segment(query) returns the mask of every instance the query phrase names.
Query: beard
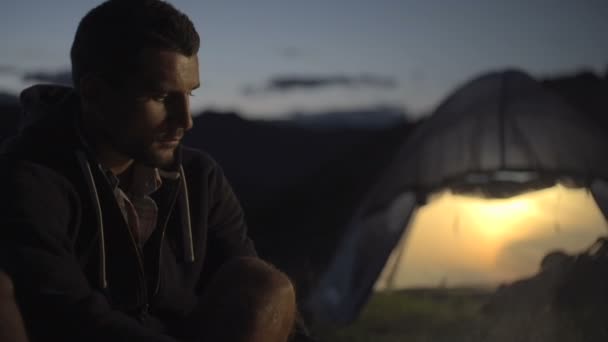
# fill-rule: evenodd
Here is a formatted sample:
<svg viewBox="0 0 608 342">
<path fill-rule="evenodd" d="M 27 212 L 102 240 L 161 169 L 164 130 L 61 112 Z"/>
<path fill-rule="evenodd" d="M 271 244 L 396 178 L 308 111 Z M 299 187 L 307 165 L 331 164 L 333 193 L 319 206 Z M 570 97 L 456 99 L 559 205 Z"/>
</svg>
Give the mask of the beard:
<svg viewBox="0 0 608 342">
<path fill-rule="evenodd" d="M 170 147 L 163 147 L 159 150 L 160 149 L 149 149 L 144 158 L 140 162 L 151 167 L 163 168 L 167 168 L 175 164 L 177 145 Z"/>
<path fill-rule="evenodd" d="M 160 141 L 155 138 L 136 137 L 131 134 L 113 135 L 108 135 L 106 141 L 117 152 L 140 164 L 154 168 L 167 168 L 171 166 L 175 163 L 176 151 L 180 144 L 175 143 L 171 144 Z"/>
<path fill-rule="evenodd" d="M 146 166 L 154 168 L 167 168 L 171 166 L 175 163 L 176 152 L 178 145 L 172 145 L 156 142 L 131 150 L 129 154 L 133 160 Z"/>
<path fill-rule="evenodd" d="M 109 125 L 108 122 L 101 121 L 97 123 L 95 128 L 97 141 L 109 147 L 120 155 L 148 167 L 157 168 L 167 168 L 174 165 L 176 157 L 176 151 L 181 143 L 179 140 L 170 140 L 173 139 L 181 139 L 184 134 L 184 130 L 180 128 L 173 130 L 164 130 L 159 132 L 139 131 L 132 125 L 127 124 L 121 125 Z"/>
</svg>

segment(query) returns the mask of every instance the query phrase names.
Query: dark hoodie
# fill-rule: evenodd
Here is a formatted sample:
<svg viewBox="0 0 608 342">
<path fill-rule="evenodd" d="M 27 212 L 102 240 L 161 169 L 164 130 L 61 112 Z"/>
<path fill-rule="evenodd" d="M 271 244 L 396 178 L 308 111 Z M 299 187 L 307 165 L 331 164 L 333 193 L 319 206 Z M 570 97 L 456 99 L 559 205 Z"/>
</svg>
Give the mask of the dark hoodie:
<svg viewBox="0 0 608 342">
<path fill-rule="evenodd" d="M 248 237 L 241 207 L 218 165 L 207 154 L 185 147 L 179 147 L 175 164 L 168 171 L 176 177 L 164 178 L 162 187 L 152 195 L 159 207 L 157 228 L 142 250 L 138 250 L 115 199 L 110 183 L 79 133 L 79 99 L 72 89 L 52 86 L 38 86 L 25 90 L 21 96 L 26 122 L 19 135 L 7 144 L 0 159 L 0 267 L 13 277 L 18 298 L 32 341 L 174 341 L 181 334 L 174 327 L 192 311 L 207 281 L 224 261 L 232 257 L 256 255 L 253 245 Z"/>
</svg>

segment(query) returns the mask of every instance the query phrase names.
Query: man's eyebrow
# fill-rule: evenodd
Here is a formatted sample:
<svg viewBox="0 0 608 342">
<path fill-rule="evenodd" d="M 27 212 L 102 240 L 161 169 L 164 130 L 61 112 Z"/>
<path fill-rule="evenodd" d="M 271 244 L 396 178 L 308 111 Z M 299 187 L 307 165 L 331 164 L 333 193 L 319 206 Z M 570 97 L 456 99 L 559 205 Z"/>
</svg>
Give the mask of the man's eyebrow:
<svg viewBox="0 0 608 342">
<path fill-rule="evenodd" d="M 167 84 L 161 83 L 162 84 L 157 84 L 148 86 L 146 90 L 146 91 L 153 92 L 161 93 L 172 92 L 172 88 L 171 86 Z M 190 89 L 191 91 L 195 90 L 199 88 L 201 84 L 199 83 L 198 83 L 191 88 Z"/>
</svg>

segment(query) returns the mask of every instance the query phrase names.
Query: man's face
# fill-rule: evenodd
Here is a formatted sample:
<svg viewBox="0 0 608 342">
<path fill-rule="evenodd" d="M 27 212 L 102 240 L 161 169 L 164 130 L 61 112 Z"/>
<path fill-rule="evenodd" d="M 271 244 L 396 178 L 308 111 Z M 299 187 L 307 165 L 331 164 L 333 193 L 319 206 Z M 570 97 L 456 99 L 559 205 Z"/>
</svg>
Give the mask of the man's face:
<svg viewBox="0 0 608 342">
<path fill-rule="evenodd" d="M 173 163 L 175 151 L 186 131 L 192 128 L 192 120 L 189 103 L 192 91 L 200 85 L 197 55 L 189 57 L 176 52 L 165 50 L 148 50 L 143 53 L 137 70 L 115 89 L 111 89 L 100 101 L 101 119 L 97 128 L 104 143 L 123 156 L 153 167 L 164 167 Z"/>
</svg>

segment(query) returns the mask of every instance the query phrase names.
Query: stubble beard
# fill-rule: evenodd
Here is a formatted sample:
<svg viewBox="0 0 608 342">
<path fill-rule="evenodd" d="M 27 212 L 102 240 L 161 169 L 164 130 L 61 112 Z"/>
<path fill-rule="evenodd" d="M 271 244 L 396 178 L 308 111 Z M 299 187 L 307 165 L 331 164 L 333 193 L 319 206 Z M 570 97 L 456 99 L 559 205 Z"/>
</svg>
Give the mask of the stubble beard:
<svg viewBox="0 0 608 342">
<path fill-rule="evenodd" d="M 150 145 L 140 153 L 132 158 L 137 162 L 139 162 L 149 167 L 158 168 L 166 168 L 174 164 L 176 151 L 177 147 L 164 147 L 154 144 Z"/>
</svg>

